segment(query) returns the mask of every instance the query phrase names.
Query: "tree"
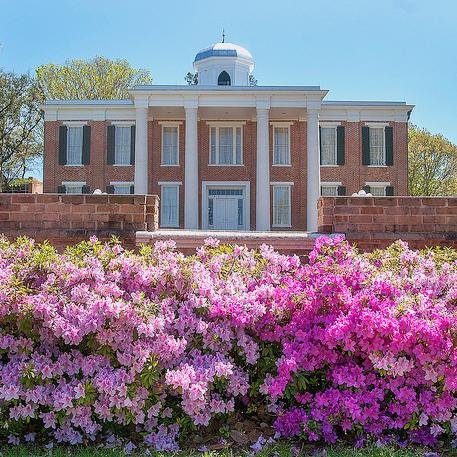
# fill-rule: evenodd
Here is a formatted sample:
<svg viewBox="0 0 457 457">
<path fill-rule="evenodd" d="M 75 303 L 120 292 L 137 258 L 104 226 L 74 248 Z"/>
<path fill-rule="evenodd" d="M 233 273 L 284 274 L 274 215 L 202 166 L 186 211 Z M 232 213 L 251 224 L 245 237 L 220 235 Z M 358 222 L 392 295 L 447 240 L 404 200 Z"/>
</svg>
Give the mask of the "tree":
<svg viewBox="0 0 457 457">
<path fill-rule="evenodd" d="M 438 196 L 451 195 L 457 195 L 457 146 L 453 144 L 447 139 L 440 134 L 432 135 L 426 128 L 420 128 L 410 123 L 408 132 L 409 150 L 408 154 L 409 168 L 409 189 L 410 195 Z"/>
<path fill-rule="evenodd" d="M 184 78 L 188 85 L 197 85 L 198 83 L 198 72 L 194 73 L 188 72 L 186 76 Z"/>
<path fill-rule="evenodd" d="M 62 66 L 52 63 L 40 65 L 36 71 L 38 83 L 42 89 L 45 100 L 64 100 L 73 99 L 77 100 L 88 99 L 125 99 L 129 97 L 128 91 L 136 85 L 152 84 L 152 79 L 148 70 L 142 69 L 137 70 L 131 67 L 128 61 L 120 59 L 113 61 L 101 56 L 88 60 L 67 60 Z"/>
<path fill-rule="evenodd" d="M 14 177 L 24 177 L 30 159 L 42 156 L 42 143 L 39 138 L 43 122 L 39 104 L 44 100 L 35 79 L 26 74 L 18 76 L 11 72 L 6 72 L 0 68 L 0 186 L 2 191 L 9 185 Z"/>
<path fill-rule="evenodd" d="M 194 73 L 188 72 L 186 76 L 184 78 L 188 85 L 197 85 L 198 83 L 198 72 Z M 257 86 L 258 84 L 257 78 L 256 80 L 254 76 L 255 75 L 249 75 L 249 80 L 248 78 L 249 86 Z"/>
</svg>

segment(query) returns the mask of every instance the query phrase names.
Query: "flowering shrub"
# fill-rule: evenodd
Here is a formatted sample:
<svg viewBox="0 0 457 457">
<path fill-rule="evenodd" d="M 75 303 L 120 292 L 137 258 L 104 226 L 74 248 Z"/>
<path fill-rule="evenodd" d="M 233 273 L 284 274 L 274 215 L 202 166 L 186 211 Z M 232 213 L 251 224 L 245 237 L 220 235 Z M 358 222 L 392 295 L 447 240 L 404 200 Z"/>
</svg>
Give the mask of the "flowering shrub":
<svg viewBox="0 0 457 457">
<path fill-rule="evenodd" d="M 0 427 L 9 443 L 39 440 L 77 444 L 102 439 L 110 444 L 124 436 L 162 450 L 176 450 L 181 435 L 237 412 L 242 414 L 264 405 L 275 418 L 275 428 L 284 436 L 300 435 L 303 439 L 333 441 L 346 434 L 361 442 L 371 434 L 382 440 L 406 440 L 432 444 L 444 433 L 452 439 L 457 430 L 457 355 L 456 351 L 457 255 L 451 251 L 414 252 L 401 242 L 371 255 L 359 255 L 339 237 L 318 239 L 307 265 L 300 265 L 299 258 L 279 255 L 265 245 L 257 252 L 238 246 L 223 246 L 209 238 L 193 257 L 185 257 L 174 249 L 174 242 L 159 242 L 136 255 L 113 243 L 103 245 L 94 238 L 59 255 L 47 244 L 39 246 L 24 238 L 13 244 L 0 238 Z"/>
</svg>

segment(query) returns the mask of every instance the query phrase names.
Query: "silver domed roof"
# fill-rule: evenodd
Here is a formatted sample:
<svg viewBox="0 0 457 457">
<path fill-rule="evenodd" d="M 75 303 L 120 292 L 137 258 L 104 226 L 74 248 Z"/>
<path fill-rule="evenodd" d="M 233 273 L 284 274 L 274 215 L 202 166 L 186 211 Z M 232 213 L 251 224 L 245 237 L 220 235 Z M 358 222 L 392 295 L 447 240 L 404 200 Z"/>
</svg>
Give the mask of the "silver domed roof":
<svg viewBox="0 0 457 457">
<path fill-rule="evenodd" d="M 198 52 L 195 58 L 195 62 L 211 57 L 216 56 L 221 57 L 225 56 L 230 57 L 239 57 L 249 61 L 253 63 L 253 59 L 251 53 L 243 47 L 230 43 L 224 42 L 222 43 L 217 43 L 205 48 Z"/>
</svg>

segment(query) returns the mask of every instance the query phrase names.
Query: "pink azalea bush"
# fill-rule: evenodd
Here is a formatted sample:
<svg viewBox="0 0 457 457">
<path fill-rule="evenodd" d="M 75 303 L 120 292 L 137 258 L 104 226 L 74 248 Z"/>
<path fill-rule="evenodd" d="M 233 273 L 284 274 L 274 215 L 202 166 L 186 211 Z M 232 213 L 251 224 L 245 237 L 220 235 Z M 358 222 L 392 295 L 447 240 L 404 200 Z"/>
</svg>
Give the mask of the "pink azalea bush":
<svg viewBox="0 0 457 457">
<path fill-rule="evenodd" d="M 133 438 L 159 450 L 176 450 L 182 434 L 235 414 L 244 414 L 263 405 L 275 419 L 274 426 L 282 436 L 300 435 L 303 439 L 333 442 L 340 436 L 349 436 L 361 443 L 370 435 L 382 440 L 414 441 L 432 445 L 441 435 L 453 439 L 457 429 L 457 361 L 456 352 L 457 256 L 452 252 L 414 252 L 401 242 L 372 255 L 358 255 L 343 239 L 319 238 L 306 266 L 296 257 L 282 256 L 266 245 L 256 252 L 240 246 L 220 246 L 217 240 L 208 239 L 195 256 L 185 257 L 174 249 L 174 242 L 158 242 L 153 248 L 145 247 L 138 255 L 124 250 L 119 244 L 101 244 L 94 238 L 59 255 L 49 245 L 35 246 L 32 240 L 20 239 L 14 244 L 0 238 L 0 423 L 4 441 L 15 443 L 28 441 L 82 443 L 99 440 L 114 444 L 120 437 Z"/>
</svg>

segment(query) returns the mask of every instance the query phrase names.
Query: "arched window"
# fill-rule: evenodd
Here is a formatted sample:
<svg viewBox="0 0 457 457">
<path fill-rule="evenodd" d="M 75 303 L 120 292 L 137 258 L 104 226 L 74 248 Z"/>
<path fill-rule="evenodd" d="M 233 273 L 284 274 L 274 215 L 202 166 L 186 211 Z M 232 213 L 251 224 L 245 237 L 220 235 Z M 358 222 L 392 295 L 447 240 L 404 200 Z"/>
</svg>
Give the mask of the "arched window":
<svg viewBox="0 0 457 457">
<path fill-rule="evenodd" d="M 218 85 L 231 85 L 231 80 L 229 75 L 225 70 L 221 72 L 218 78 Z"/>
</svg>

